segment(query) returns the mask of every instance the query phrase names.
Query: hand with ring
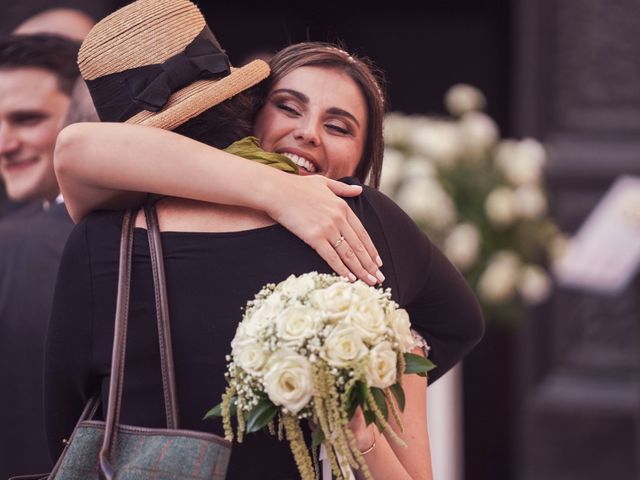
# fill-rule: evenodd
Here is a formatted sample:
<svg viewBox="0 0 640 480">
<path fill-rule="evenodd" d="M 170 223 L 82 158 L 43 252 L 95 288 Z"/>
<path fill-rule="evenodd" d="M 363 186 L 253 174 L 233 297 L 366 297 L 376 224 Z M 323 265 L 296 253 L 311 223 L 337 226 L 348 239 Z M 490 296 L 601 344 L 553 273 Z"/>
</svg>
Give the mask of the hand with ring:
<svg viewBox="0 0 640 480">
<path fill-rule="evenodd" d="M 280 181 L 288 184 L 278 188 L 272 192 L 271 201 L 267 212 L 272 218 L 308 244 L 320 255 L 337 274 L 354 281 L 358 278 L 370 285 L 383 282 L 385 277 L 380 270 L 382 261 L 369 235 L 357 216 L 340 196 L 356 196 L 362 192 L 362 187 L 347 184 L 317 175 L 301 177 L 283 174 Z"/>
</svg>

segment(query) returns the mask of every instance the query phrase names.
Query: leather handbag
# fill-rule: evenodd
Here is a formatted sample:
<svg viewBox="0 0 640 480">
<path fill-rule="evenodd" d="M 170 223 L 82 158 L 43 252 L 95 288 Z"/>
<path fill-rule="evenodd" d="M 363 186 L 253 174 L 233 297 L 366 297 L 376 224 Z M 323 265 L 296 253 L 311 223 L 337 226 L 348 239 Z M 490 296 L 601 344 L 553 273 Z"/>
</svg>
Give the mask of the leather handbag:
<svg viewBox="0 0 640 480">
<path fill-rule="evenodd" d="M 111 370 L 107 410 L 105 421 L 93 420 L 99 405 L 99 395 L 94 396 L 87 404 L 68 443 L 50 475 L 44 475 L 15 478 L 47 478 L 51 480 L 136 480 L 150 478 L 168 480 L 225 479 L 231 448 L 230 442 L 213 434 L 179 429 L 179 422 L 163 257 L 157 218 L 154 205 L 150 203 L 144 205 L 154 283 L 164 402 L 167 429 L 144 428 L 119 424 L 124 373 L 133 240 L 136 210 L 126 211 L 123 221 L 120 251 L 118 288 Z"/>
</svg>

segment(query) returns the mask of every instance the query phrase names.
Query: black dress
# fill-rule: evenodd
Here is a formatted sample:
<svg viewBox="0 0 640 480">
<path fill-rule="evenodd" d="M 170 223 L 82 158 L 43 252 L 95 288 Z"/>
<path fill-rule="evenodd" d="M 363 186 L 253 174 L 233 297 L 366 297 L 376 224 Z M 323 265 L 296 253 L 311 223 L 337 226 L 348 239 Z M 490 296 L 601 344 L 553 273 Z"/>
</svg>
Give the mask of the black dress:
<svg viewBox="0 0 640 480">
<path fill-rule="evenodd" d="M 221 421 L 202 421 L 204 413 L 218 402 L 225 388 L 224 374 L 231 341 L 241 316 L 241 308 L 264 284 L 283 280 L 290 275 L 312 271 L 331 272 L 327 264 L 303 242 L 278 224 L 246 231 L 223 233 L 162 232 L 173 339 L 181 428 L 223 433 Z M 45 381 L 45 405 L 47 434 L 52 455 L 56 457 L 62 450 L 62 438 L 68 438 L 85 403 L 92 392 L 101 389 L 105 401 L 109 380 L 122 212 L 97 212 L 86 217 L 72 232 L 62 259 L 47 342 Z M 365 188 L 365 193 L 348 202 L 363 222 L 385 262 L 382 270 L 397 302 L 408 310 L 414 327 L 426 338 L 432 349 L 429 357 L 439 366 L 431 375 L 432 382 L 461 359 L 480 340 L 483 330 L 482 317 L 474 295 L 462 277 L 406 215 L 391 201 L 375 190 Z M 151 269 L 146 232 L 137 228 L 135 233 L 127 359 L 121 419 L 122 423 L 161 428 L 164 420 Z M 298 472 L 287 444 L 263 433 L 247 435 L 244 444 L 234 444 L 228 474 L 229 479 L 270 478 L 298 478 Z"/>
</svg>

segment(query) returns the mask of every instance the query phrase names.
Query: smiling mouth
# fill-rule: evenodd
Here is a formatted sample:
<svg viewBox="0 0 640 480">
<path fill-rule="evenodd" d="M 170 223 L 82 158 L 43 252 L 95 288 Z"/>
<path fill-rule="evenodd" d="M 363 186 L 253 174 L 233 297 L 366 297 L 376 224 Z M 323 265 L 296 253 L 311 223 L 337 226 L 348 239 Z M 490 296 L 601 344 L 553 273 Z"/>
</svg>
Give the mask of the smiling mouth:
<svg viewBox="0 0 640 480">
<path fill-rule="evenodd" d="M 30 158 L 30 159 L 15 161 L 5 161 L 0 163 L 0 167 L 3 171 L 7 172 L 11 172 L 20 171 L 29 167 L 37 163 L 37 158 Z"/>
<path fill-rule="evenodd" d="M 314 164 L 305 158 L 291 153 L 285 152 L 281 153 L 288 158 L 294 163 L 298 166 L 305 171 L 309 173 L 316 173 L 317 170 Z"/>
</svg>

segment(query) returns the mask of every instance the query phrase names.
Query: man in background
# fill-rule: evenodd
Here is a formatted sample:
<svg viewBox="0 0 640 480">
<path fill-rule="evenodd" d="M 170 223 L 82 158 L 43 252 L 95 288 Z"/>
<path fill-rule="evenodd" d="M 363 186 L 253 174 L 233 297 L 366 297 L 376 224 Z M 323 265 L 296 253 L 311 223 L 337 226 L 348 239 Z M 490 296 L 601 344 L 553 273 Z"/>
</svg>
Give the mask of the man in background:
<svg viewBox="0 0 640 480">
<path fill-rule="evenodd" d="M 68 8 L 54 8 L 42 12 L 30 17 L 24 21 L 14 30 L 13 34 L 28 35 L 39 34 L 44 33 L 58 35 L 81 42 L 94 24 L 94 20 L 82 11 Z M 9 213 L 20 209 L 31 200 L 30 198 L 20 201 L 9 199 L 3 207 L 4 190 L 0 184 L 0 218 L 4 210 Z M 29 210 L 22 210 L 22 213 Z"/>
<path fill-rule="evenodd" d="M 0 172 L 10 199 L 31 202 L 27 212 L 0 219 L 0 391 L 0 480 L 14 475 L 49 471 L 51 467 L 44 431 L 42 398 L 43 349 L 59 261 L 68 235 L 73 226 L 60 195 L 53 167 L 53 153 L 58 132 L 67 124 L 66 115 L 88 120 L 90 116 L 69 108 L 74 87 L 79 95 L 87 94 L 85 85 L 75 86 L 79 78 L 76 60 L 79 42 L 53 35 L 39 34 L 35 35 L 14 35 L 0 41 Z"/>
</svg>

